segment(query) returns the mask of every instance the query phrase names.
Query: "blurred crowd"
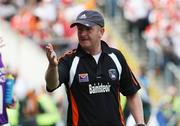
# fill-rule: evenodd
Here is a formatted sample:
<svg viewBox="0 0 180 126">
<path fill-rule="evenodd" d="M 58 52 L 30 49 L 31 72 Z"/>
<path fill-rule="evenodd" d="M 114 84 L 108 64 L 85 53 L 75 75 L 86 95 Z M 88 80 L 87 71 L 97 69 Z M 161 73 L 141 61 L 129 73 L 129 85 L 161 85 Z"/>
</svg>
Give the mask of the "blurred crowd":
<svg viewBox="0 0 180 126">
<path fill-rule="evenodd" d="M 178 0 L 125 0 L 121 0 L 121 4 L 122 18 L 127 26 L 125 30 L 126 37 L 125 39 L 136 53 L 137 56 L 140 61 L 140 69 L 139 80 L 143 86 L 146 92 L 141 92 L 143 98 L 146 103 L 150 103 L 152 111 L 153 109 L 152 97 L 157 96 L 155 92 L 158 92 L 159 98 L 155 98 L 154 103 L 158 106 L 156 112 L 157 119 L 158 125 L 163 126 L 179 126 L 179 110 L 177 106 L 180 105 L 178 101 L 180 92 L 177 90 L 180 85 L 179 70 L 180 72 L 180 52 L 179 50 L 180 46 L 179 42 L 180 38 L 180 29 L 179 31 L 180 23 L 180 1 Z M 148 117 L 148 115 L 153 114 L 153 111 L 149 112 L 148 108 L 148 104 L 146 104 L 145 108 L 145 116 Z M 150 122 L 149 121 L 150 125 L 157 125 Z M 151 98 L 149 100 L 147 96 Z M 156 101 L 159 100 L 159 102 Z"/>
<path fill-rule="evenodd" d="M 143 100 L 144 113 L 146 122 L 149 122 L 149 126 L 180 126 L 180 112 L 178 108 L 180 99 L 178 88 L 180 87 L 179 69 L 180 61 L 180 45 L 178 41 L 180 40 L 180 0 L 87 0 L 89 1 L 83 0 L 0 0 L 0 18 L 8 22 L 13 30 L 17 32 L 18 34 L 26 37 L 34 41 L 39 46 L 43 48 L 48 42 L 53 42 L 58 52 L 58 49 L 62 50 L 65 48 L 72 48 L 77 40 L 75 36 L 76 32 L 75 29 L 70 29 L 69 26 L 73 20 L 74 20 L 78 13 L 85 9 L 99 9 L 112 24 L 113 24 L 114 32 L 118 32 L 119 34 L 129 46 L 136 54 L 139 60 L 138 64 L 140 64 L 140 71 L 138 75 L 139 81 L 142 85 L 142 90 L 140 93 Z M 16 110 L 9 110 L 10 122 L 15 126 L 20 123 L 22 126 L 51 125 L 64 126 L 65 122 L 66 108 L 67 104 L 62 97 L 60 98 L 54 97 L 54 95 L 45 93 L 45 86 L 40 91 L 34 90 L 29 90 L 23 98 L 19 100 L 18 106 Z M 160 100 L 154 108 L 152 101 L 152 91 L 151 87 L 155 88 L 157 87 L 161 88 L 160 95 Z M 130 115 L 125 103 L 124 110 L 125 119 L 128 125 L 130 119 Z M 16 82 L 20 81 L 17 74 L 13 73 L 16 79 Z M 156 123 L 153 123 L 152 114 L 156 117 Z M 152 77 L 155 81 L 155 85 L 152 84 Z M 61 54 L 62 52 L 57 53 Z"/>
<path fill-rule="evenodd" d="M 128 23 L 128 29 L 129 35 L 131 39 L 130 39 L 139 57 L 141 56 L 143 50 L 146 54 L 147 60 L 145 61 L 150 71 L 158 76 L 159 72 L 163 75 L 165 86 L 176 85 L 176 79 L 180 79 L 175 75 L 179 74 L 174 71 L 179 68 L 180 62 L 180 53 L 179 49 L 180 45 L 178 41 L 180 40 L 180 32 L 179 28 L 180 26 L 180 0 L 139 0 L 135 1 L 131 0 L 126 0 L 123 4 L 123 14 L 125 19 Z"/>
<path fill-rule="evenodd" d="M 74 20 L 78 13 L 85 9 L 91 9 L 95 8 L 95 0 L 91 0 L 87 1 L 83 0 L 75 0 L 77 1 L 71 0 L 1 0 L 0 5 L 0 17 L 5 20 L 6 20 L 10 23 L 11 27 L 21 35 L 25 36 L 31 39 L 39 45 L 42 46 L 48 42 L 61 43 L 69 43 L 74 42 L 75 38 L 74 35 L 75 31 L 74 29 L 70 29 L 69 24 Z"/>
</svg>

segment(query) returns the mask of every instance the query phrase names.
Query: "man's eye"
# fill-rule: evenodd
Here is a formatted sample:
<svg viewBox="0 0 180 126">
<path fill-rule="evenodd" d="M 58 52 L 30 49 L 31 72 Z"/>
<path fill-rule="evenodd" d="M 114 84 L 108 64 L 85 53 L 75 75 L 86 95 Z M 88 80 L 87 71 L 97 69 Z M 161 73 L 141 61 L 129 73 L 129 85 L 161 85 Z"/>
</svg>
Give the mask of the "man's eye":
<svg viewBox="0 0 180 126">
<path fill-rule="evenodd" d="M 86 30 L 91 30 L 92 28 L 91 27 L 87 27 Z"/>
</svg>

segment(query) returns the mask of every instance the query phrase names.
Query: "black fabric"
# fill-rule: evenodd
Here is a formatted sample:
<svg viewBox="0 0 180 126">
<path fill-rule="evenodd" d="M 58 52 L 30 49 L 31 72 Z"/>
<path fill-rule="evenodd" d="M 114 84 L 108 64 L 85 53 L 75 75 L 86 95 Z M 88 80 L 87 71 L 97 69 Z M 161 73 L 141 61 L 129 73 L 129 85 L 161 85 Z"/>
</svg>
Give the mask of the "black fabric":
<svg viewBox="0 0 180 126">
<path fill-rule="evenodd" d="M 71 51 L 62 57 L 60 58 L 58 67 L 59 71 L 60 84 L 64 83 L 66 85 L 66 89 L 69 103 L 68 110 L 67 125 L 72 125 L 72 116 L 73 110 L 72 108 L 75 102 L 77 106 L 78 116 L 79 114 L 78 122 L 78 126 L 123 126 L 122 114 L 120 110 L 120 92 L 126 95 L 130 95 L 136 92 L 140 89 L 139 83 L 136 80 L 132 72 L 127 64 L 125 59 L 121 53 L 121 52 L 113 48 L 111 48 L 103 41 L 101 42 L 102 48 L 102 52 L 100 56 L 98 64 L 97 65 L 94 58 L 83 50 L 79 44 L 77 50 Z M 75 56 L 77 56 L 80 58 L 72 84 L 69 84 L 69 74 L 72 63 Z M 109 55 L 109 54 L 114 53 L 118 59 L 121 65 L 122 69 L 122 73 L 118 73 L 117 67 L 116 67 L 115 63 Z M 121 75 L 121 79 L 119 81 L 119 74 Z M 74 101 L 71 100 L 73 95 Z"/>
<path fill-rule="evenodd" d="M 70 26 L 71 28 L 78 24 L 80 24 L 84 25 L 88 27 L 92 27 L 93 26 L 98 25 L 102 27 L 104 27 L 104 19 L 102 15 L 98 12 L 93 10 L 84 10 L 86 11 L 82 11 L 77 17 L 75 21 L 76 22 L 73 22 Z"/>
</svg>

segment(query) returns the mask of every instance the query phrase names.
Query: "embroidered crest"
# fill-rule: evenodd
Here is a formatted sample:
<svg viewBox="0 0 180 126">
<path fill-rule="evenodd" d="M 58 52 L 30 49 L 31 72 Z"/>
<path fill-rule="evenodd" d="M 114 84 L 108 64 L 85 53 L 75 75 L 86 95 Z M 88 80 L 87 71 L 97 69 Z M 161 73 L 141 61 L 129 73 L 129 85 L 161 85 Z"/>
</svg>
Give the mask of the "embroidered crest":
<svg viewBox="0 0 180 126">
<path fill-rule="evenodd" d="M 89 82 L 89 80 L 88 73 L 83 73 L 79 74 L 79 82 Z"/>
<path fill-rule="evenodd" d="M 108 70 L 109 76 L 112 80 L 116 80 L 117 78 L 117 71 L 114 69 L 110 69 Z"/>
</svg>

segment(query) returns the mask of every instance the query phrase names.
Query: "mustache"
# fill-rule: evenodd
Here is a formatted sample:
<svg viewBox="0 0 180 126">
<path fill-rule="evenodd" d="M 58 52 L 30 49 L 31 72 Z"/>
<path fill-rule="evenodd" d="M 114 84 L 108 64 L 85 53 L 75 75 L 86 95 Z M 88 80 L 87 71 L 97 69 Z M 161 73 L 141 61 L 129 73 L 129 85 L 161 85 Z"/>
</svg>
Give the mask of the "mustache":
<svg viewBox="0 0 180 126">
<path fill-rule="evenodd" d="M 90 38 L 85 36 L 80 36 L 79 39 L 82 40 L 88 40 Z"/>
</svg>

